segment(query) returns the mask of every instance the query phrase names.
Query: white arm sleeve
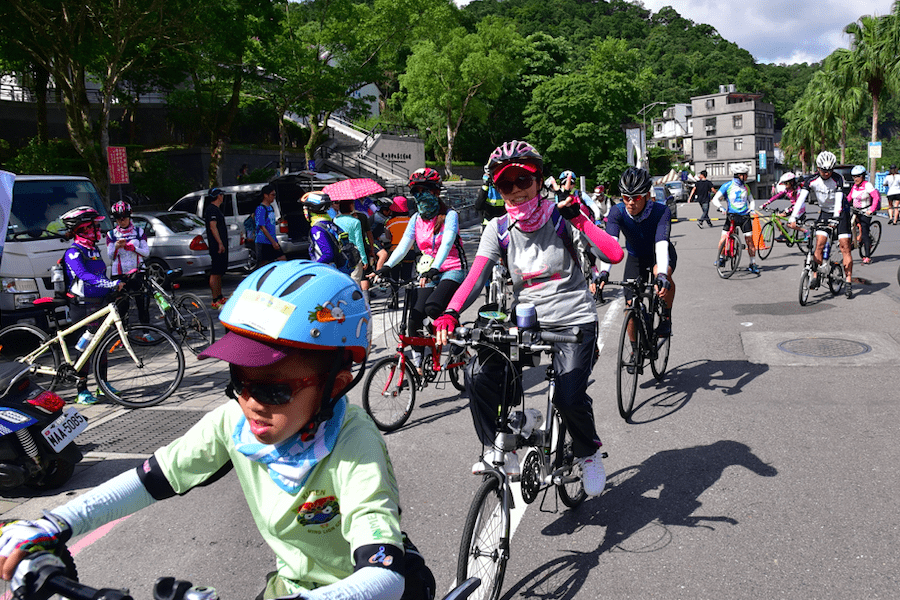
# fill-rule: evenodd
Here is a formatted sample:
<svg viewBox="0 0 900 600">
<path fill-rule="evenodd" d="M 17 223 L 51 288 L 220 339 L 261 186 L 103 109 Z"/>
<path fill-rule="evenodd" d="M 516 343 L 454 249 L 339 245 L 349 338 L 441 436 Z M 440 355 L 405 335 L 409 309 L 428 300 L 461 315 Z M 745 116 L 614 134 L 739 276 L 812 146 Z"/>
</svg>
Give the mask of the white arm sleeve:
<svg viewBox="0 0 900 600">
<path fill-rule="evenodd" d="M 403 575 L 383 568 L 367 566 L 356 571 L 349 576 L 335 583 L 310 591 L 301 593 L 302 597 L 311 600 L 400 600 L 404 592 L 405 582 Z"/>
<path fill-rule="evenodd" d="M 718 209 L 722 209 L 721 200 L 723 196 L 720 188 L 713 197 L 712 200 L 713 205 Z"/>
<path fill-rule="evenodd" d="M 835 194 L 833 217 L 837 218 L 840 216 L 843 204 L 843 191 L 839 189 Z"/>
<path fill-rule="evenodd" d="M 55 515 L 65 520 L 72 528 L 73 536 L 91 531 L 105 524 L 133 513 L 154 503 L 154 499 L 141 482 L 135 469 L 130 469 L 64 505 L 51 511 Z"/>
<path fill-rule="evenodd" d="M 658 274 L 664 274 L 668 277 L 669 255 L 668 250 L 669 244 L 668 240 L 660 240 L 655 243 L 656 264 L 658 269 Z"/>
<path fill-rule="evenodd" d="M 805 204 L 807 198 L 810 192 L 806 189 L 802 189 L 799 193 L 797 200 L 794 205 L 794 207 L 789 219 L 789 222 L 795 222 Z"/>
</svg>

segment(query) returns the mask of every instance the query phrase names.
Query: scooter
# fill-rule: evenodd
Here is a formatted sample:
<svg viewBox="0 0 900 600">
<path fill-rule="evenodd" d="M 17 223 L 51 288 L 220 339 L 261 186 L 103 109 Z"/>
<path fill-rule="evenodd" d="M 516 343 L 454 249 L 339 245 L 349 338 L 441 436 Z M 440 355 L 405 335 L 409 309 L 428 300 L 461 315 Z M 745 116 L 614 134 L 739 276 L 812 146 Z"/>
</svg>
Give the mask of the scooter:
<svg viewBox="0 0 900 600">
<path fill-rule="evenodd" d="M 72 442 L 88 425 L 87 418 L 72 406 L 66 407 L 65 402 L 56 394 L 43 389 L 29 379 L 30 366 L 15 362 L 0 362 L 0 492 L 23 485 L 40 490 L 58 488 L 71 478 L 76 464 L 84 458 L 77 445 Z"/>
</svg>

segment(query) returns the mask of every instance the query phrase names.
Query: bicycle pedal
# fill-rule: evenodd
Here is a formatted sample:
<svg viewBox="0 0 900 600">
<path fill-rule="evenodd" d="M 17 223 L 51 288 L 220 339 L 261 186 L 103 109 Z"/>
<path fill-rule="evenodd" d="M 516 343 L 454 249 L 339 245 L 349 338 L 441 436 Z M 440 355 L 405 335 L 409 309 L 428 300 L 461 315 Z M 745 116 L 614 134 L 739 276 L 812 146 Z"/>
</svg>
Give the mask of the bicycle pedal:
<svg viewBox="0 0 900 600">
<path fill-rule="evenodd" d="M 602 452 L 601 454 L 601 458 L 605 459 L 608 458 L 608 453 L 606 452 Z"/>
</svg>

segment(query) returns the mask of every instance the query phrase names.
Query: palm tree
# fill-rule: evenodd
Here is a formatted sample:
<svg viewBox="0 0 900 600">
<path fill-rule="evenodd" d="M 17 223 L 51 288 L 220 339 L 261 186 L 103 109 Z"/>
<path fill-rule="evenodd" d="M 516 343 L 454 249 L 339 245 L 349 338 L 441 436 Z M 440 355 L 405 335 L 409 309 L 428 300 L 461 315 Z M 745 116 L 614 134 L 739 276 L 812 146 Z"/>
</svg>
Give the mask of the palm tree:
<svg viewBox="0 0 900 600">
<path fill-rule="evenodd" d="M 824 121 L 831 123 L 836 119 L 840 121 L 839 143 L 840 147 L 840 163 L 846 163 L 846 143 L 848 122 L 855 120 L 859 115 L 864 105 L 865 95 L 863 88 L 853 83 L 853 72 L 848 62 L 838 60 L 835 53 L 827 58 L 824 65 L 823 77 L 821 79 L 822 85 L 818 87 L 819 97 L 822 103 Z"/>
<path fill-rule="evenodd" d="M 881 97 L 886 90 L 897 88 L 898 57 L 893 43 L 896 39 L 898 6 L 895 2 L 893 14 L 881 17 L 867 15 L 846 26 L 844 30 L 851 38 L 850 50 L 838 49 L 832 55 L 841 69 L 846 69 L 854 81 L 867 89 L 872 98 L 872 118 L 871 141 L 876 141 Z M 870 159 L 870 172 L 874 172 L 874 159 Z"/>
</svg>

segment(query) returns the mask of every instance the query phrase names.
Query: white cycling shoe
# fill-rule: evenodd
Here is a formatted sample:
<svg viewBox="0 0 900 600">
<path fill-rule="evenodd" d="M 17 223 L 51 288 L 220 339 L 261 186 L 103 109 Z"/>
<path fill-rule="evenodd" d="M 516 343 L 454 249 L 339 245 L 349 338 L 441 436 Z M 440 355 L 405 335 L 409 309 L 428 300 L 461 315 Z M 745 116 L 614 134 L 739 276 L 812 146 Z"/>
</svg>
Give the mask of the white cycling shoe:
<svg viewBox="0 0 900 600">
<path fill-rule="evenodd" d="M 582 480 L 585 492 L 590 496 L 599 496 L 605 487 L 606 479 L 606 474 L 602 459 L 603 449 L 598 449 L 594 455 L 577 459 L 581 462 L 582 470 Z"/>
</svg>

